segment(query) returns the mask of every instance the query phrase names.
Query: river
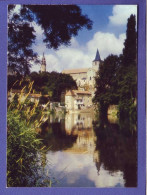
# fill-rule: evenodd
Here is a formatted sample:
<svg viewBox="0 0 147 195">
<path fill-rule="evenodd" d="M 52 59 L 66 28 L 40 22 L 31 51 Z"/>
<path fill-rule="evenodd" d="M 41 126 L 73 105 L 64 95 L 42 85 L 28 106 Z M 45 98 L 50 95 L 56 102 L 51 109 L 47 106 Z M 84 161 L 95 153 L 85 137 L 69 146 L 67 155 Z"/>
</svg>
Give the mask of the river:
<svg viewBox="0 0 147 195">
<path fill-rule="evenodd" d="M 104 120 L 96 118 L 93 113 L 74 113 L 72 114 L 67 114 L 64 116 L 50 116 L 48 120 L 42 125 L 40 136 L 43 140 L 44 145 L 49 149 L 41 156 L 41 165 L 46 173 L 50 175 L 52 179 L 52 186 L 55 187 L 137 187 L 137 135 L 136 126 L 124 121 L 120 124 L 116 118 L 110 118 Z"/>
</svg>

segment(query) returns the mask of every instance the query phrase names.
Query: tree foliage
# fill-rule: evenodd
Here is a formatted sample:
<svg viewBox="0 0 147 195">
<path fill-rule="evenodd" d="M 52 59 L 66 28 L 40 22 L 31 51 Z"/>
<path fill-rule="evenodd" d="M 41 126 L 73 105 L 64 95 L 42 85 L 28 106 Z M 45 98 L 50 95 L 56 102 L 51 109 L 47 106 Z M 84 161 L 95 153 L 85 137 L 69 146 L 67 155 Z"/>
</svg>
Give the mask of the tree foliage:
<svg viewBox="0 0 147 195">
<path fill-rule="evenodd" d="M 55 72 L 47 73 L 42 73 L 38 74 L 34 72 L 30 74 L 30 77 L 33 82 L 34 80 L 34 90 L 35 88 L 36 92 L 40 92 L 40 90 L 43 95 L 49 95 L 51 101 L 57 101 L 57 102 L 61 101 L 61 94 L 67 90 L 72 89 L 77 89 L 77 87 L 76 83 L 70 75 L 68 75 L 60 73 Z"/>
<path fill-rule="evenodd" d="M 61 101 L 61 94 L 67 90 L 72 89 L 77 89 L 77 87 L 76 83 L 70 75 L 54 72 L 49 73 L 49 72 L 38 73 L 36 72 L 32 72 L 30 75 L 24 78 L 20 75 L 12 76 L 8 76 L 8 90 L 12 89 L 10 88 L 16 89 L 20 89 L 23 87 L 25 87 L 25 91 L 28 92 L 28 91 L 27 87 L 30 81 L 30 80 L 34 82 L 33 85 L 34 93 L 40 93 L 43 95 L 48 95 L 50 100 L 53 101 L 57 102 Z M 45 102 L 44 98 L 42 96 L 41 101 L 44 102 Z"/>
<path fill-rule="evenodd" d="M 88 30 L 92 28 L 92 21 L 86 16 L 88 15 L 82 15 L 80 7 L 75 5 L 48 5 L 50 6 L 44 5 L 28 5 L 24 7 L 27 8 L 35 15 L 35 20 L 38 25 L 40 25 L 44 32 L 45 37 L 43 41 L 45 42 L 47 47 L 56 49 L 61 45 L 68 45 L 70 44 L 70 40 L 72 36 L 76 36 L 78 33 L 78 31 L 85 27 L 85 28 L 89 29 Z"/>
<path fill-rule="evenodd" d="M 96 78 L 96 90 L 94 100 L 95 103 L 99 102 L 100 110 L 103 112 L 107 112 L 107 109 L 110 104 L 117 104 L 118 102 L 118 95 L 117 90 L 118 86 L 117 79 L 117 72 L 119 68 L 120 60 L 118 56 L 114 55 L 110 55 L 105 59 L 103 63 L 100 64 L 100 68 Z"/>
<path fill-rule="evenodd" d="M 8 8 L 8 65 L 15 70 L 22 74 L 29 74 L 31 65 L 33 61 L 33 63 L 39 63 L 37 58 L 37 54 L 32 50 L 32 46 L 35 42 L 36 36 L 33 24 L 34 22 L 42 28 L 44 36 L 44 43 L 46 44 L 47 48 L 51 48 L 56 49 L 61 45 L 66 45 L 66 46 L 70 45 L 70 41 L 72 37 L 77 35 L 79 30 L 83 28 L 87 28 L 88 30 L 92 28 L 92 22 L 87 16 L 82 14 L 80 7 L 75 5 L 21 5 L 19 11 L 14 9 L 17 7 L 14 5 L 9 5 Z"/>
<path fill-rule="evenodd" d="M 9 66 L 14 70 L 22 74 L 28 74 L 30 73 L 31 61 L 38 62 L 37 57 L 37 53 L 35 53 L 32 49 L 32 45 L 35 41 L 35 37 L 36 38 L 34 29 L 30 24 L 31 21 L 32 23 L 32 19 L 29 15 L 24 17 L 24 16 L 20 11 L 20 15 L 12 11 L 16 7 L 11 5 L 7 7 L 9 12 L 8 17 L 8 66 Z"/>
<path fill-rule="evenodd" d="M 136 65 L 137 57 L 137 35 L 136 31 L 135 27 L 136 29 L 136 24 L 135 15 L 131 15 L 128 19 L 126 35 L 126 39 L 124 43 L 123 56 L 123 65 L 126 67 L 130 65 Z"/>
<path fill-rule="evenodd" d="M 137 113 L 136 103 L 137 93 L 137 38 L 137 34 L 135 28 L 135 24 L 136 24 L 134 15 L 131 15 L 128 21 L 126 35 L 126 39 L 124 43 L 124 45 L 123 54 L 119 56 L 110 55 L 104 60 L 103 64 L 100 65 L 100 69 L 98 74 L 96 78 L 96 90 L 94 100 L 94 102 L 99 104 L 100 108 L 100 111 L 104 113 L 106 116 L 107 112 L 108 106 L 112 104 L 116 104 L 119 105 L 119 114 L 121 118 L 129 117 L 133 118 L 134 121 L 136 121 Z"/>
<path fill-rule="evenodd" d="M 123 56 L 123 58 L 118 76 L 119 78 L 119 96 L 120 94 L 119 103 L 119 107 L 120 117 L 122 118 L 130 116 L 135 122 L 137 118 L 137 109 L 136 105 L 137 93 L 137 34 L 135 24 L 136 26 L 135 15 L 131 15 L 128 20 L 127 27 L 126 35 L 126 39 L 124 43 Z"/>
</svg>

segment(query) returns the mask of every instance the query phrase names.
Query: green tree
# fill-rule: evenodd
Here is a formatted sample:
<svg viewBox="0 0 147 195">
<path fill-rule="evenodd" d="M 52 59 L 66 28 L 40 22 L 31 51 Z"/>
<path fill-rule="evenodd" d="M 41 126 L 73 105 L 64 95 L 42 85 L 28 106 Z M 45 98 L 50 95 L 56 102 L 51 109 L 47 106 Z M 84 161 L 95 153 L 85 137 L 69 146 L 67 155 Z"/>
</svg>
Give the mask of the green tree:
<svg viewBox="0 0 147 195">
<path fill-rule="evenodd" d="M 37 53 L 34 53 L 32 49 L 32 45 L 35 41 L 35 37 L 36 38 L 34 29 L 30 24 L 32 21 L 32 19 L 29 14 L 24 17 L 24 16 L 21 9 L 20 14 L 18 14 L 13 11 L 15 7 L 15 6 L 10 5 L 9 7 L 8 5 L 8 66 L 9 66 L 14 70 L 22 74 L 29 74 L 30 72 L 31 62 L 33 61 L 37 63 L 38 61 L 37 57 Z"/>
<path fill-rule="evenodd" d="M 34 5 L 26 5 L 28 6 L 24 6 L 24 9 L 31 11 L 35 16 L 35 21 L 44 31 L 44 35 L 45 37 L 43 41 L 45 42 L 47 47 L 56 49 L 61 45 L 69 45 L 72 36 L 76 36 L 78 33 L 78 31 L 85 27 L 85 28 L 89 29 L 88 30 L 92 28 L 92 22 L 88 17 L 87 15 L 82 15 L 82 12 L 79 6 L 75 5 Z"/>
<path fill-rule="evenodd" d="M 126 117 L 130 117 L 134 119 L 132 120 L 136 120 L 137 116 L 136 97 L 137 99 L 137 39 L 136 26 L 135 28 L 136 23 L 135 19 L 135 15 L 131 15 L 129 19 L 128 19 L 126 35 L 126 39 L 124 43 L 123 55 L 122 60 L 121 66 L 118 75 L 119 97 L 119 109 L 120 117 L 122 118 Z"/>
<path fill-rule="evenodd" d="M 135 15 L 131 15 L 128 19 L 126 35 L 126 39 L 124 43 L 123 56 L 123 66 L 127 67 L 127 66 L 131 65 L 135 65 L 136 67 L 137 55 L 137 41 L 136 24 Z"/>
<path fill-rule="evenodd" d="M 105 59 L 103 63 L 100 64 L 100 68 L 96 78 L 96 89 L 95 96 L 93 100 L 96 104 L 98 103 L 101 114 L 102 112 L 105 116 L 106 115 L 108 107 L 111 104 L 117 104 L 118 102 L 118 93 L 117 88 L 118 90 L 117 81 L 117 73 L 120 63 L 120 59 L 118 56 L 114 55 L 110 55 Z"/>
<path fill-rule="evenodd" d="M 61 94 L 67 90 L 72 89 L 77 89 L 77 87 L 76 83 L 70 75 L 54 72 L 48 73 L 50 72 L 36 73 L 34 72 L 30 74 L 30 77 L 33 82 L 34 80 L 34 84 L 33 86 L 36 92 L 40 92 L 44 95 L 49 95 L 51 101 L 61 101 Z"/>
<path fill-rule="evenodd" d="M 34 28 L 32 24 L 35 22 L 41 27 L 44 33 L 44 42 L 48 48 L 52 48 L 57 49 L 61 45 L 70 45 L 70 41 L 72 37 L 77 35 L 79 30 L 83 28 L 87 28 L 88 30 L 92 28 L 92 22 L 87 16 L 82 14 L 80 7 L 75 5 L 21 5 L 19 13 L 13 8 L 17 7 L 14 5 L 9 5 L 8 8 L 8 65 L 14 70 L 19 72 L 22 74 L 29 74 L 30 68 L 32 62 L 38 63 L 37 53 L 32 50 L 32 46 L 35 41 L 36 37 Z"/>
<path fill-rule="evenodd" d="M 109 105 L 112 104 L 118 104 L 120 119 L 124 118 L 128 118 L 128 117 L 136 121 L 137 115 L 136 99 L 137 95 L 137 39 L 137 35 L 135 25 L 136 25 L 135 16 L 136 15 L 131 15 L 128 20 L 127 26 L 126 37 L 124 44 L 123 55 L 122 53 L 119 57 L 117 56 L 112 56 L 114 55 L 109 56 L 104 60 L 103 64 L 100 65 L 100 69 L 98 74 L 96 78 L 96 90 L 94 100 L 93 98 L 94 103 L 98 104 L 101 112 L 105 115 L 107 114 L 107 110 Z"/>
</svg>

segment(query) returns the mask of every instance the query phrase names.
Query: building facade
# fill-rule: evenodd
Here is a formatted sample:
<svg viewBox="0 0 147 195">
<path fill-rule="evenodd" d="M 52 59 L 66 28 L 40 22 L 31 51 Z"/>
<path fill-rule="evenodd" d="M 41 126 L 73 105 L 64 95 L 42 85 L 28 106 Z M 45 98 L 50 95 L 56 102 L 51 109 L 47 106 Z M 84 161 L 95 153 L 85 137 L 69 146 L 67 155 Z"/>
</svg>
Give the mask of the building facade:
<svg viewBox="0 0 147 195">
<path fill-rule="evenodd" d="M 22 90 L 11 89 L 8 93 L 8 99 L 10 102 L 13 101 L 15 95 L 19 96 L 18 97 L 18 101 L 20 102 L 24 102 L 26 99 L 30 100 L 30 102 L 38 103 L 40 99 L 42 96 L 41 94 L 28 93 L 22 92 Z M 44 97 L 48 97 L 46 98 L 50 97 L 48 95 L 44 95 Z"/>
<path fill-rule="evenodd" d="M 97 49 L 95 58 L 92 62 L 92 66 L 88 68 L 81 68 L 77 69 L 63 70 L 62 73 L 64 74 L 68 74 L 75 80 L 78 87 L 78 90 L 72 90 L 68 91 L 64 94 L 65 104 L 66 110 L 71 111 L 69 110 L 73 111 L 86 109 L 92 107 L 92 99 L 94 95 L 95 89 L 95 79 L 96 75 L 99 70 L 99 68 L 101 61 L 100 55 L 98 49 Z M 45 57 L 43 52 L 43 56 L 40 71 L 42 72 L 46 72 L 46 62 Z"/>
<path fill-rule="evenodd" d="M 98 49 L 97 50 L 95 58 L 92 63 L 92 67 L 88 68 L 77 69 L 63 70 L 62 73 L 66 74 L 70 74 L 72 77 L 76 82 L 79 90 L 83 90 L 90 91 L 92 93 L 92 97 L 94 95 L 95 79 L 96 74 L 99 70 L 99 66 L 101 61 L 100 56 Z"/>
<path fill-rule="evenodd" d="M 68 111 L 72 111 L 81 110 L 88 108 L 90 108 L 92 105 L 92 99 L 91 92 L 87 91 L 71 90 L 69 91 L 67 91 L 65 95 L 65 106 Z"/>
</svg>

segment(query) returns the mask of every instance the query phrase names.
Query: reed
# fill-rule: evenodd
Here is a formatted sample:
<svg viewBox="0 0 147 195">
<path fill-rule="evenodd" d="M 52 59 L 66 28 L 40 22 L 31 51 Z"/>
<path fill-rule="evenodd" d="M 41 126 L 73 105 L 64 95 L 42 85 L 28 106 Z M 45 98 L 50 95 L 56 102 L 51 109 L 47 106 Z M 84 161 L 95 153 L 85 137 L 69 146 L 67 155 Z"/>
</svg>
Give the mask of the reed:
<svg viewBox="0 0 147 195">
<path fill-rule="evenodd" d="M 50 176 L 46 175 L 45 179 L 41 179 L 41 166 L 39 166 L 40 154 L 46 149 L 43 145 L 41 139 L 38 139 L 38 135 L 36 129 L 42 124 L 42 120 L 44 116 L 43 109 L 40 113 L 40 117 L 38 120 L 34 120 L 37 113 L 38 106 L 38 102 L 32 104 L 28 98 L 28 97 L 32 90 L 33 82 L 31 82 L 28 87 L 28 93 L 24 93 L 26 87 L 22 88 L 20 95 L 14 94 L 13 99 L 9 102 L 8 106 L 7 115 L 7 187 L 19 187 L 46 186 L 50 187 L 52 182 Z M 23 101 L 21 100 L 23 95 Z M 46 107 L 49 104 L 47 103 Z"/>
</svg>

